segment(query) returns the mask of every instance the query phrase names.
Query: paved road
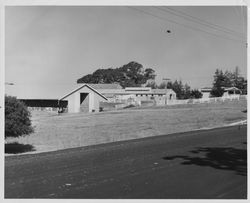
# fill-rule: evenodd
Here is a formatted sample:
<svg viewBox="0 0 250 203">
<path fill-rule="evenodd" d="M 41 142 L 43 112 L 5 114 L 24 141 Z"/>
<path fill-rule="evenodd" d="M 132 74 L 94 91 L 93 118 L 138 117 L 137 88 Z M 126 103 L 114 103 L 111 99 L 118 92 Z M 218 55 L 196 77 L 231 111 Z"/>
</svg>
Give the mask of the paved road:
<svg viewBox="0 0 250 203">
<path fill-rule="evenodd" d="M 130 198 L 134 199 L 139 198 L 194 199 L 198 198 L 205 199 L 232 199 L 243 199 L 247 197 L 247 126 L 243 126 L 239 129 L 237 126 L 212 130 L 181 133 L 150 138 L 106 144 L 95 146 L 78 148 L 46 153 L 27 155 L 5 157 L 5 198 L 92 198 L 96 199 L 111 198 Z"/>
</svg>

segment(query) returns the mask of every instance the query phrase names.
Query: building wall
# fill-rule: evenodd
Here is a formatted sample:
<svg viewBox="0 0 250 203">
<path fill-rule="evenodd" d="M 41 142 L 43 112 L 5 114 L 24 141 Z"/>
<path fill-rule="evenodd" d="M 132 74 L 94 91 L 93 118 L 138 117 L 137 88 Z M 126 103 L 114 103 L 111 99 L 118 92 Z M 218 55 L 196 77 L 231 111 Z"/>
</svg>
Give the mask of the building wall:
<svg viewBox="0 0 250 203">
<path fill-rule="evenodd" d="M 159 106 L 166 105 L 166 97 L 156 97 L 155 100 L 155 105 Z"/>
<path fill-rule="evenodd" d="M 90 92 L 89 95 L 89 112 L 94 112 L 95 110 L 95 95 L 94 97 L 95 93 L 94 92 Z"/>
<path fill-rule="evenodd" d="M 75 113 L 80 112 L 80 94 L 81 93 L 77 92 L 71 95 L 64 99 L 68 99 L 68 112 L 71 113 Z"/>
<path fill-rule="evenodd" d="M 209 98 L 210 96 L 210 92 L 202 92 L 202 98 Z"/>
<path fill-rule="evenodd" d="M 99 112 L 100 110 L 100 96 L 96 94 L 94 94 L 94 108 L 95 112 Z M 103 98 L 101 101 L 105 101 Z"/>
<path fill-rule="evenodd" d="M 230 95 L 228 91 L 225 91 L 222 96 L 223 97 L 229 97 L 231 95 L 236 95 L 240 93 L 231 94 Z M 202 98 L 209 98 L 210 96 L 210 92 L 202 92 L 203 96 L 202 94 Z"/>
<path fill-rule="evenodd" d="M 228 92 L 224 92 L 222 96 L 223 97 L 228 97 L 229 95 L 229 93 Z"/>
<path fill-rule="evenodd" d="M 83 88 L 72 94 L 66 98 L 64 99 L 67 100 L 68 100 L 68 112 L 73 113 L 82 112 L 80 111 L 87 112 L 99 112 L 99 105 L 100 101 L 105 101 L 105 99 L 101 97 L 101 96 L 94 92 L 90 89 L 86 87 L 83 87 Z M 80 101 L 80 94 L 82 93 L 88 93 L 88 96 L 87 96 L 81 106 Z M 87 107 L 88 104 L 88 109 Z"/>
</svg>

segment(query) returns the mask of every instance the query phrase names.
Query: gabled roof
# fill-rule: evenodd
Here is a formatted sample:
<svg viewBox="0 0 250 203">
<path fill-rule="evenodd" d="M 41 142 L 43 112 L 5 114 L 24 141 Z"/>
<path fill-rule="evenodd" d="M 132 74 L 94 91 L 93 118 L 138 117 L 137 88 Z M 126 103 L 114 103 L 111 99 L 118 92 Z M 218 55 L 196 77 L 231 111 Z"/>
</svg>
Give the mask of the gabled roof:
<svg viewBox="0 0 250 203">
<path fill-rule="evenodd" d="M 62 100 L 74 93 L 85 87 L 89 88 L 90 89 L 97 94 L 106 100 L 108 100 L 106 97 L 95 89 L 91 87 L 91 86 L 87 84 L 84 84 L 80 86 L 70 92 L 59 99 L 60 100 Z"/>
<path fill-rule="evenodd" d="M 171 89 L 151 89 L 151 88 L 147 91 L 143 91 L 138 88 L 134 90 L 128 89 L 103 89 L 97 90 L 101 93 L 105 95 L 109 94 L 110 96 L 111 94 L 115 95 L 122 94 L 120 95 L 131 94 L 175 94 L 175 92 Z"/>
<path fill-rule="evenodd" d="M 151 91 L 151 87 L 125 87 L 125 91 Z"/>
<path fill-rule="evenodd" d="M 212 88 L 210 87 L 205 87 L 200 89 L 201 91 L 204 90 L 212 90 Z"/>
<path fill-rule="evenodd" d="M 237 90 L 241 92 L 241 90 L 236 87 L 220 87 L 225 91 Z M 201 88 L 200 91 L 203 92 L 211 92 L 212 90 L 212 88 L 207 87 L 205 88 Z"/>
<path fill-rule="evenodd" d="M 171 94 L 169 93 L 174 94 L 176 93 L 171 89 L 152 89 L 152 93 L 157 94 Z"/>
<path fill-rule="evenodd" d="M 204 88 L 200 88 L 203 89 L 212 89 L 212 87 L 202 87 Z"/>
<path fill-rule="evenodd" d="M 223 88 L 227 91 L 234 90 L 241 90 L 236 87 L 225 87 Z"/>
<path fill-rule="evenodd" d="M 116 83 L 107 84 L 97 83 L 99 84 L 87 83 L 83 83 L 86 84 L 94 89 L 98 90 L 101 89 L 123 89 L 120 85 Z M 80 85 L 82 85 L 82 83 L 77 83 Z"/>
</svg>

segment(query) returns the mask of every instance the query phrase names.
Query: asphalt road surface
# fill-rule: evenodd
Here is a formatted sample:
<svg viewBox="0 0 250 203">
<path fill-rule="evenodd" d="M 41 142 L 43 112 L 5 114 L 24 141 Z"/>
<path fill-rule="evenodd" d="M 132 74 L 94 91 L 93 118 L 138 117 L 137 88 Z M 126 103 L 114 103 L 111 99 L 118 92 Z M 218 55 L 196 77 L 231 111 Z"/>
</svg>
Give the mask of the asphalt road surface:
<svg viewBox="0 0 250 203">
<path fill-rule="evenodd" d="M 200 131 L 160 136 L 129 141 L 125 141 L 107 144 L 63 150 L 59 151 L 39 154 L 11 156 L 5 157 L 5 198 L 68 198 L 73 199 L 77 198 L 92 199 L 112 199 L 116 198 L 137 199 L 156 199 L 160 198 L 169 199 L 247 199 L 247 126 L 234 126 L 231 127 Z"/>
</svg>

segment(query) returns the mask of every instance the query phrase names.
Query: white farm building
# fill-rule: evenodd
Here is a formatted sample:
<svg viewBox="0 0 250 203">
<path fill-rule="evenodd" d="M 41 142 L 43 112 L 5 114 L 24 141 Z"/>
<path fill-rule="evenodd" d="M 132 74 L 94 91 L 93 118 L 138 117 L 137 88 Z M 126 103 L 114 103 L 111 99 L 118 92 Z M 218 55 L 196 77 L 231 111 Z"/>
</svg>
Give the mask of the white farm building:
<svg viewBox="0 0 250 203">
<path fill-rule="evenodd" d="M 221 88 L 225 91 L 224 92 L 222 96 L 223 97 L 229 97 L 233 95 L 239 95 L 243 92 L 241 90 L 235 87 L 223 87 Z M 204 98 L 209 98 L 211 95 L 212 88 L 208 87 L 204 87 L 206 88 L 201 88 L 200 90 L 203 96 L 201 97 Z"/>
<path fill-rule="evenodd" d="M 86 84 L 84 84 L 65 95 L 59 99 L 59 107 L 60 105 L 60 101 L 67 100 L 68 102 L 68 104 L 66 108 L 69 110 L 67 111 L 73 113 L 82 112 L 98 112 L 99 110 L 99 105 L 101 101 L 107 101 L 108 99 L 102 94 L 96 90 L 91 87 L 90 85 Z"/>
</svg>

